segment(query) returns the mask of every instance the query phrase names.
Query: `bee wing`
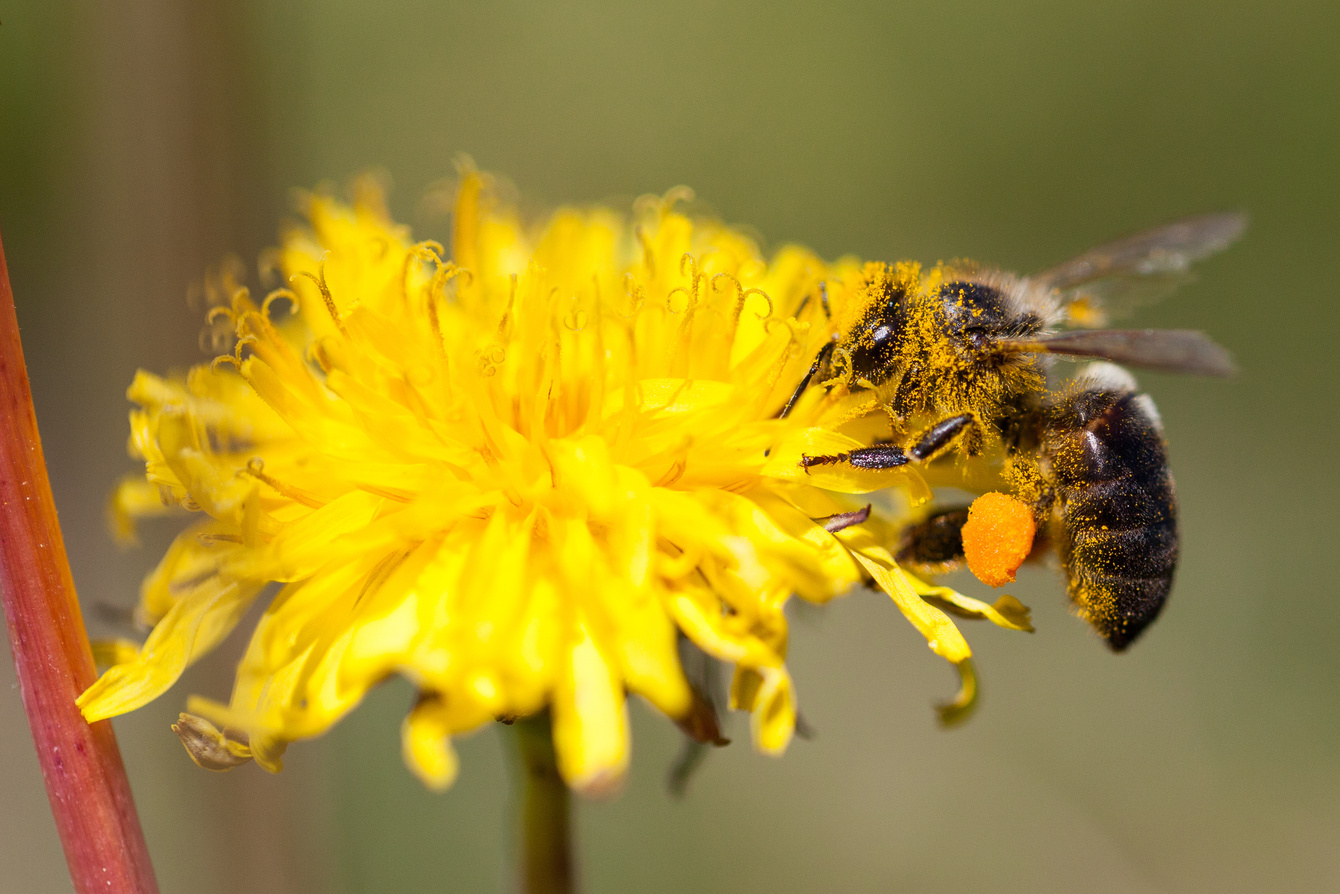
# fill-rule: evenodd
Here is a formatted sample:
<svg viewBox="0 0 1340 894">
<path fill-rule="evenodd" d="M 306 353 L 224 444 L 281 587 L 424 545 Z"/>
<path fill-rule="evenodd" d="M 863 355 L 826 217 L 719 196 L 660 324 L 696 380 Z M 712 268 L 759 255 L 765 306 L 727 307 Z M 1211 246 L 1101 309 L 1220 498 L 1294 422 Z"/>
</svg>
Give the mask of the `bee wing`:
<svg viewBox="0 0 1340 894">
<path fill-rule="evenodd" d="M 1055 293 L 1075 326 L 1102 326 L 1109 316 L 1163 296 L 1189 278 L 1189 268 L 1192 263 L 1224 249 L 1241 235 L 1247 224 L 1246 215 L 1239 212 L 1224 212 L 1191 217 L 1098 246 L 1068 261 L 1029 277 L 1030 284 Z"/>
<path fill-rule="evenodd" d="M 997 346 L 1010 350 L 1031 353 L 1044 353 L 1079 358 L 1099 358 L 1155 370 L 1225 377 L 1234 374 L 1235 366 L 1230 353 L 1202 332 L 1191 330 L 1108 330 L 1069 331 L 1023 339 L 1009 339 L 1000 341 Z"/>
</svg>

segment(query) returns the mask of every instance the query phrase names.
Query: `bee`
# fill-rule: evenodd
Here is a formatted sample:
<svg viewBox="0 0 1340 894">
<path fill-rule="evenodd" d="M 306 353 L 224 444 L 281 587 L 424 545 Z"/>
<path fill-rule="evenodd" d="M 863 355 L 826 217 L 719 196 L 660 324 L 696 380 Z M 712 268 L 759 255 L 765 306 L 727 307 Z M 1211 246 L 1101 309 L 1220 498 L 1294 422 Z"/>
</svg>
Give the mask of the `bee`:
<svg viewBox="0 0 1340 894">
<path fill-rule="evenodd" d="M 1071 605 L 1116 652 L 1126 649 L 1159 614 L 1172 587 L 1179 547 L 1176 496 L 1158 411 L 1119 363 L 1156 370 L 1226 377 L 1234 370 L 1230 355 L 1203 333 L 1191 330 L 1101 329 L 1108 312 L 1183 279 L 1190 264 L 1224 248 L 1242 234 L 1246 221 L 1242 214 L 1224 213 L 1189 218 L 1101 246 L 1027 278 L 967 262 L 922 271 L 916 264 L 867 264 L 855 303 L 778 415 L 784 418 L 812 388 L 831 394 L 871 390 L 890 423 L 890 436 L 848 453 L 801 457 L 803 469 L 840 463 L 864 469 L 891 469 L 914 464 L 934 483 L 959 485 L 992 477 L 1033 510 L 1041 545 L 1051 544 L 1065 573 Z M 962 564 L 966 507 L 940 508 L 902 532 L 897 559 L 912 569 L 935 574 Z M 1096 360 L 1069 379 L 1058 381 L 1052 366 L 1055 358 Z"/>
</svg>

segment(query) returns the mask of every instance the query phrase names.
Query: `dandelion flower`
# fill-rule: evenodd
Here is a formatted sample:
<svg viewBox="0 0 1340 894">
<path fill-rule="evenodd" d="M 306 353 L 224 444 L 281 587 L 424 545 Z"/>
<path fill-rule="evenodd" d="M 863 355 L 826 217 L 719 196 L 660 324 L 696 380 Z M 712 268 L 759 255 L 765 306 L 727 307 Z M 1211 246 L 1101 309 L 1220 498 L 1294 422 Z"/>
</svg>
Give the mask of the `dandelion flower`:
<svg viewBox="0 0 1340 894">
<path fill-rule="evenodd" d="M 118 648 L 116 662 L 79 700 L 89 722 L 131 711 L 163 693 L 278 583 L 240 662 L 229 704 L 193 698 L 178 730 L 198 763 L 221 768 L 251 759 L 275 771 L 289 742 L 321 734 L 391 674 L 407 677 L 421 694 L 402 727 L 406 762 L 432 787 L 448 786 L 458 770 L 450 739 L 491 721 L 550 710 L 559 769 L 572 788 L 596 792 L 619 782 L 629 761 L 627 695 L 634 692 L 670 718 L 686 718 L 696 699 L 677 656 L 681 636 L 734 669 L 731 706 L 751 713 L 753 741 L 763 752 L 782 752 L 795 730 L 795 692 L 786 665 L 788 598 L 824 602 L 870 580 L 890 595 L 937 653 L 959 667 L 964 686 L 945 717 L 965 711 L 974 694 L 969 647 L 940 607 L 1020 629 L 1027 616 L 925 585 L 901 572 L 885 548 L 890 521 L 845 494 L 898 485 L 924 489 L 911 472 L 802 468 L 801 456 L 857 447 L 871 396 L 801 402 L 783 419 L 777 414 L 852 301 L 863 267 L 851 258 L 829 265 L 801 247 L 784 247 L 767 261 L 741 232 L 676 211 L 676 195 L 639 201 L 629 216 L 605 208 L 562 210 L 531 226 L 498 199 L 489 179 L 466 170 L 455 203 L 452 245 L 415 241 L 388 217 L 379 192 L 364 183 L 350 207 L 324 194 L 306 197 L 307 225 L 286 232 L 275 263 L 290 285 L 258 302 L 226 272 L 214 284 L 222 300 L 208 318 L 234 340 L 235 350 L 178 378 L 139 372 L 130 388 L 133 453 L 146 462 L 145 476 L 121 484 L 112 508 L 125 532 L 137 518 L 179 509 L 197 516 L 144 582 L 137 616 L 152 629 L 140 650 Z"/>
</svg>

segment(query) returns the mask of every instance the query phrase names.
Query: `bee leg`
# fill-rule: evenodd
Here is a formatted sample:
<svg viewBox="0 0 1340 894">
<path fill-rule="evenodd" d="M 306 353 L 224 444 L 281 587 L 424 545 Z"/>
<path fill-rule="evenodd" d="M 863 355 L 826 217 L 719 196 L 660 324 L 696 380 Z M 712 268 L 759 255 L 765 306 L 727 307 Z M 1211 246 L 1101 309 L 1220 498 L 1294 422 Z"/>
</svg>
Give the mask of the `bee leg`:
<svg viewBox="0 0 1340 894">
<path fill-rule="evenodd" d="M 860 469 L 875 470 L 884 470 L 896 468 L 908 464 L 910 460 L 906 452 L 900 446 L 889 444 L 881 444 L 857 449 L 839 454 L 810 456 L 802 454 L 800 466 L 805 469 L 820 465 L 846 464 Z"/>
<path fill-rule="evenodd" d="M 973 414 L 967 413 L 945 419 L 935 423 L 918 435 L 917 439 L 908 450 L 911 459 L 919 463 L 928 462 L 965 435 L 976 422 Z"/>
<path fill-rule="evenodd" d="M 821 306 L 825 319 L 831 320 L 832 316 L 827 293 L 825 280 L 818 283 L 818 291 L 820 296 Z M 792 316 L 798 318 L 807 306 L 811 298 L 811 294 L 806 294 L 802 299 Z"/>
<path fill-rule="evenodd" d="M 902 532 L 895 556 L 898 563 L 918 572 L 933 576 L 957 568 L 964 560 L 962 529 L 967 520 L 968 506 L 945 509 L 935 512 L 920 523 L 910 526 Z"/>
<path fill-rule="evenodd" d="M 879 470 L 893 469 L 912 462 L 921 463 L 928 462 L 953 444 L 976 424 L 973 414 L 962 414 L 938 422 L 921 433 L 911 447 L 905 450 L 896 444 L 877 444 L 843 453 L 827 455 L 802 455 L 801 466 L 806 469 L 818 465 L 847 464 L 860 469 Z"/>
<path fill-rule="evenodd" d="M 786 418 L 818 372 L 829 364 L 836 344 L 836 337 L 823 346 L 818 352 L 810 368 L 784 406 L 775 418 Z"/>
</svg>

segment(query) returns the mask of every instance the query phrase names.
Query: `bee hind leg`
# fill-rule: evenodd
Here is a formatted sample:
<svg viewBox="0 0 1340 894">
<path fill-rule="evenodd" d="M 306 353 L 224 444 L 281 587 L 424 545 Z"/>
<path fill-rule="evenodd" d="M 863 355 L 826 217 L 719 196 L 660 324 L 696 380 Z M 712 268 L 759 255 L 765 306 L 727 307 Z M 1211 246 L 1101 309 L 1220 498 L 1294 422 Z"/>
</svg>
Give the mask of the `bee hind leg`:
<svg viewBox="0 0 1340 894">
<path fill-rule="evenodd" d="M 955 569 L 965 562 L 962 529 L 968 518 L 968 507 L 962 506 L 938 510 L 919 523 L 910 526 L 902 532 L 895 555 L 897 563 L 915 571 L 934 576 Z"/>
</svg>

